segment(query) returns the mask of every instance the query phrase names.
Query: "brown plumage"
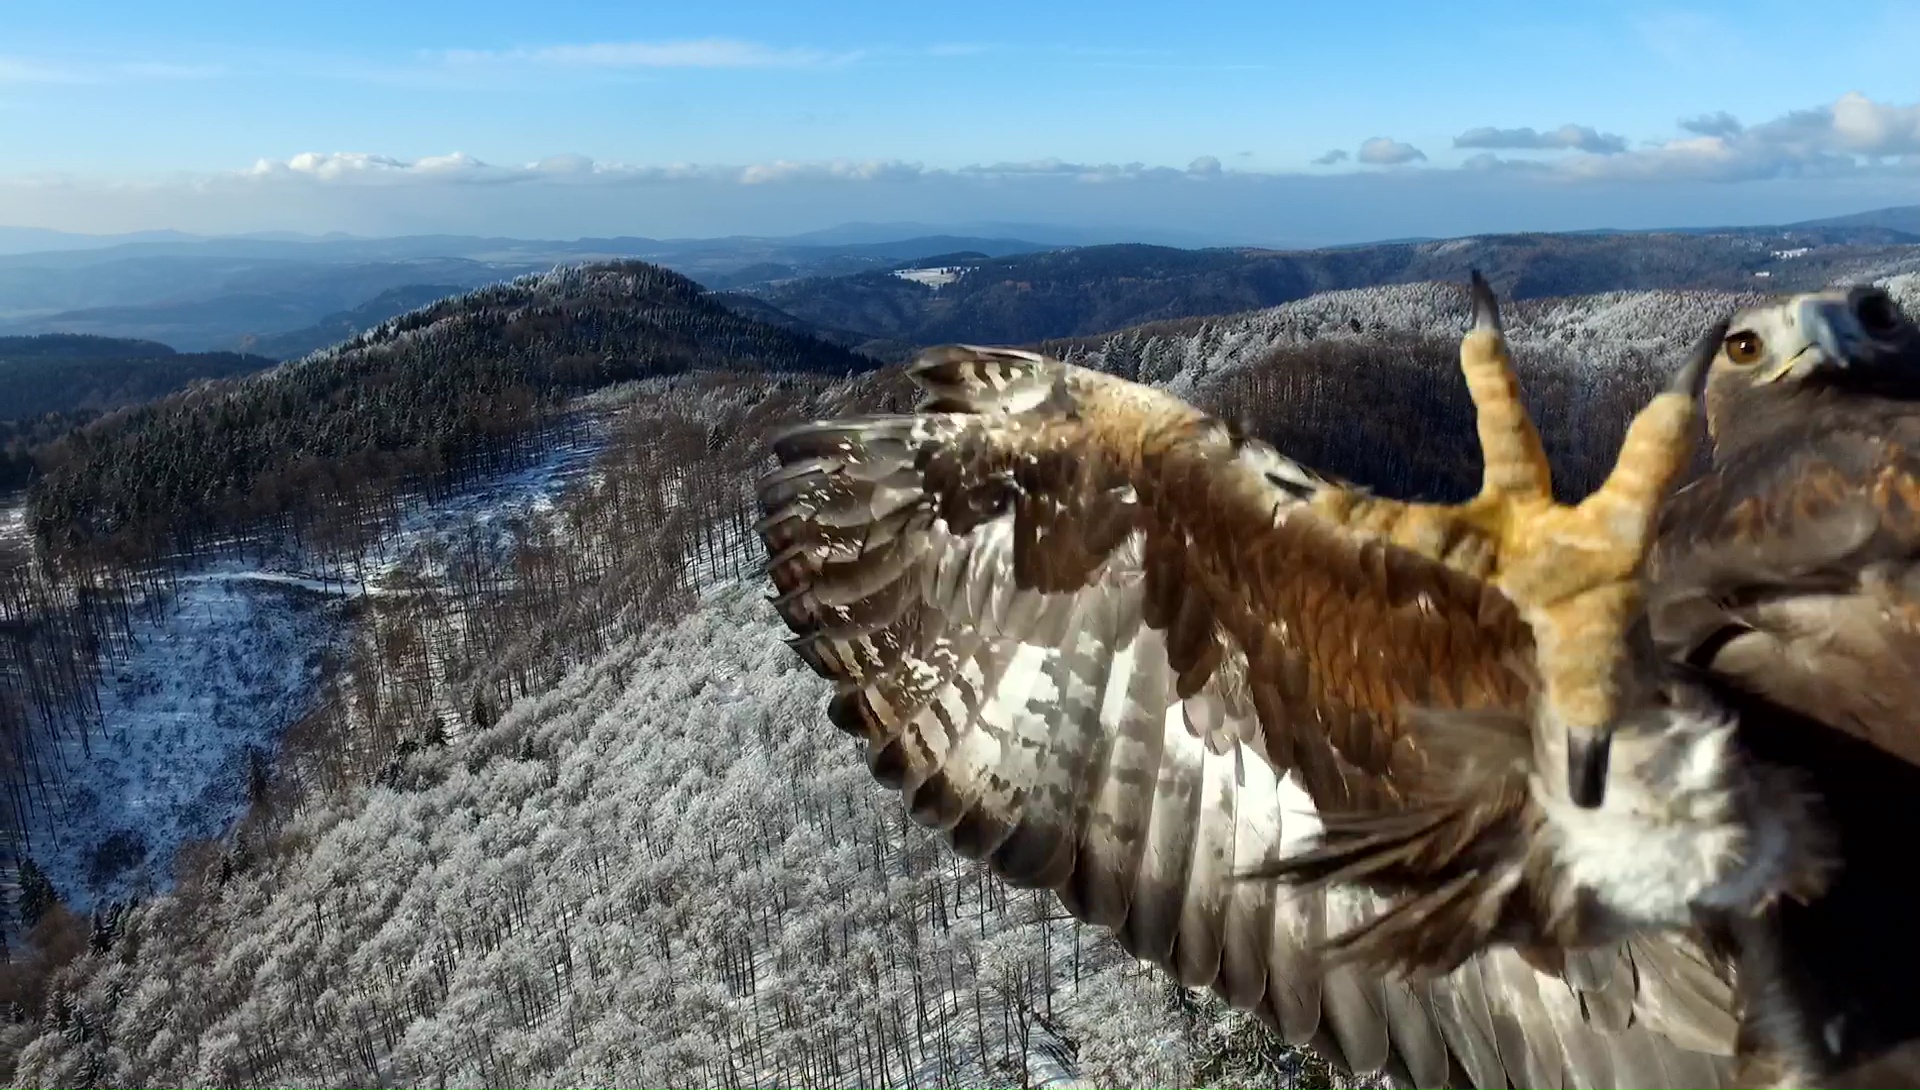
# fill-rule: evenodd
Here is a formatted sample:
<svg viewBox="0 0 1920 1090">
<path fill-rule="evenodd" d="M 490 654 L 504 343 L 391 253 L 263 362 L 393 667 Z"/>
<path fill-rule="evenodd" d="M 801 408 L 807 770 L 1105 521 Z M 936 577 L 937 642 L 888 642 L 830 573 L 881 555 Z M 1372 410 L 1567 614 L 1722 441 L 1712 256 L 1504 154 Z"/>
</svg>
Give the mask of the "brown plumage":
<svg viewBox="0 0 1920 1090">
<path fill-rule="evenodd" d="M 1541 762 L 1515 754 L 1505 777 L 1486 771 L 1521 725 L 1434 714 L 1429 734 L 1469 760 L 1449 775 L 1457 797 L 1421 804 L 1419 817 L 1367 813 L 1330 827 L 1314 848 L 1271 869 L 1308 888 L 1354 881 L 1394 898 L 1394 907 L 1333 950 L 1357 961 L 1417 970 L 1509 942 L 1548 962 L 1592 935 L 1666 933 L 1688 936 L 1727 958 L 1738 1020 L 1736 1079 L 1750 1086 L 1920 1085 L 1920 1012 L 1911 995 L 1920 964 L 1910 913 L 1920 897 L 1907 800 L 1920 798 L 1920 739 L 1913 728 L 1920 669 L 1914 590 L 1920 427 L 1920 332 L 1881 291 L 1854 287 L 1792 298 L 1739 313 L 1716 332 L 1706 394 L 1712 466 L 1666 504 L 1648 571 L 1646 636 L 1666 703 L 1649 732 L 1630 720 L 1617 725 L 1612 795 L 1642 794 L 1655 823 L 1611 832 L 1592 855 L 1555 846 L 1580 820 L 1538 805 L 1513 782 Z M 1613 853 L 1679 857 L 1668 837 L 1679 827 L 1697 844 L 1736 829 L 1747 834 L 1735 853 L 1777 860 L 1775 895 L 1729 904 L 1723 896 L 1687 897 L 1697 919 L 1589 920 L 1580 897 L 1595 887 L 1653 895 L 1680 888 L 1682 873 L 1644 884 L 1659 868 L 1643 864 L 1600 877 L 1579 870 Z M 1708 742 L 1689 721 L 1726 723 L 1724 742 Z M 1524 877 L 1506 896 L 1490 879 L 1508 867 Z M 1721 744 L 1704 780 L 1683 773 Z M 1675 807 L 1693 812 L 1675 826 Z"/>
<path fill-rule="evenodd" d="M 1734 315 L 1711 368 L 1706 397 L 1713 466 L 1669 501 L 1649 569 L 1649 626 L 1663 656 L 1687 664 L 1742 721 L 1741 743 L 1757 759 L 1793 770 L 1820 802 L 1834 836 L 1835 876 L 1825 895 L 1741 923 L 1741 969 L 1753 1050 L 1772 1054 L 1782 1077 L 1807 1085 L 1920 1085 L 1920 1007 L 1911 998 L 1920 963 L 1910 912 L 1920 900 L 1920 874 L 1908 862 L 1915 830 L 1907 817 L 1920 793 L 1920 503 L 1920 328 L 1880 289 L 1853 286 L 1784 299 Z"/>
<path fill-rule="evenodd" d="M 1779 806 L 1714 717 L 1673 709 L 1643 624 L 1641 567 L 1659 505 L 1689 455 L 1697 365 L 1637 419 L 1609 483 L 1577 508 L 1553 504 L 1545 458 L 1519 402 L 1491 294 L 1477 281 L 1475 327 L 1462 341 L 1462 365 L 1480 412 L 1487 473 L 1481 495 L 1459 507 L 1400 503 L 1322 477 L 1163 393 L 1021 351 L 949 347 L 923 354 L 910 371 L 929 394 L 919 414 L 822 421 L 785 432 L 760 490 L 776 603 L 800 655 L 836 684 L 831 719 L 865 741 L 874 775 L 899 790 L 913 815 L 1017 885 L 1053 888 L 1074 916 L 1112 929 L 1126 948 L 1226 997 L 1353 1071 L 1388 1070 L 1417 1085 L 1727 1085 L 1738 1024 L 1724 951 L 1682 928 L 1699 901 L 1741 911 L 1819 886 L 1823 856 L 1795 806 Z M 1651 853 L 1616 850 L 1645 834 Z M 1255 877 L 1286 870 L 1294 887 Z"/>
</svg>

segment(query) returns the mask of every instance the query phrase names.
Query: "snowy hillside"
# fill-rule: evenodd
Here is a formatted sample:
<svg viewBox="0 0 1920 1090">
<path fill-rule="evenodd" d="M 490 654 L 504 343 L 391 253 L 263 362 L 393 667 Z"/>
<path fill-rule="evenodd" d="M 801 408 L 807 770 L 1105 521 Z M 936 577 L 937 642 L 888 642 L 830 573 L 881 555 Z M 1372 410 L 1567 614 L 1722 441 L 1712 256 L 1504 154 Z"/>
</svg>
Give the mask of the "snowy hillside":
<svg viewBox="0 0 1920 1090">
<path fill-rule="evenodd" d="M 1190 397 L 1231 372 L 1263 362 L 1278 349 L 1324 340 L 1361 341 L 1393 333 L 1453 338 L 1464 328 L 1465 288 L 1449 283 L 1425 282 L 1321 293 L 1297 302 L 1245 313 L 1138 326 L 1106 335 L 1056 342 L 1073 361 L 1130 376 Z M 1516 354 L 1602 372 L 1631 359 L 1661 358 L 1676 362 L 1712 320 L 1769 296 L 1758 288 L 1753 292 L 1639 291 L 1509 302 L 1501 308 Z M 1907 272 L 1892 276 L 1862 277 L 1889 290 L 1910 311 L 1920 306 L 1920 273 Z"/>
<path fill-rule="evenodd" d="M 1283 1049 L 1248 1019 L 1183 995 L 1100 934 L 1065 921 L 1052 897 L 1009 891 L 912 823 L 869 777 L 853 743 L 820 722 L 825 686 L 793 656 L 756 580 L 713 584 L 685 620 L 623 643 L 463 743 L 416 755 L 393 786 L 369 786 L 291 820 L 281 844 L 220 886 L 210 875 L 128 916 L 56 1020 L 19 1054 L 20 1084 L 211 1085 L 806 1085 L 941 1086 L 1192 1085 L 1204 1068 L 1226 1078 L 1325 1078 L 1310 1057 Z"/>
<path fill-rule="evenodd" d="M 1144 326 L 1072 342 L 1069 357 L 1080 363 L 1126 374 L 1191 397 L 1210 382 L 1264 361 L 1277 350 L 1321 341 L 1360 342 L 1391 334 L 1455 338 L 1463 327 L 1465 289 L 1452 284 L 1422 283 L 1323 293 L 1298 302 L 1241 314 Z M 1502 307 L 1516 353 L 1553 358 L 1569 352 L 1590 368 L 1603 369 L 1629 356 L 1679 356 L 1713 318 L 1762 295 L 1703 292 L 1622 292 L 1566 299 L 1523 301 Z"/>
<path fill-rule="evenodd" d="M 304 549 L 282 552 L 270 568 L 229 558 L 197 564 L 176 575 L 176 588 L 135 613 L 130 653 L 103 661 L 95 725 L 75 724 L 52 751 L 57 774 L 43 785 L 22 846 L 76 912 L 169 888 L 174 857 L 186 841 L 218 837 L 245 810 L 254 762 L 268 765 L 281 735 L 318 700 L 325 663 L 346 651 L 356 600 L 390 586 L 432 585 L 444 579 L 447 553 L 458 544 L 476 545 L 494 566 L 505 566 L 533 514 L 548 510 L 563 487 L 586 470 L 607 438 L 603 427 L 588 427 L 578 440 L 554 447 L 529 467 L 403 510 L 396 530 L 364 564 L 330 565 Z"/>
<path fill-rule="evenodd" d="M 913 823 L 822 713 L 827 689 L 784 645 L 785 630 L 765 601 L 747 500 L 769 430 L 802 417 L 905 408 L 909 394 L 898 376 L 706 375 L 630 383 L 593 396 L 605 428 L 519 474 L 408 513 L 361 573 L 216 565 L 183 582 L 176 607 L 105 690 L 118 709 L 92 789 L 100 829 L 141 828 L 143 861 L 95 880 L 99 856 L 133 853 L 129 841 L 76 841 L 43 859 L 55 892 L 81 911 L 148 881 L 166 891 L 92 922 L 43 906 L 29 967 L 0 982 L 23 1016 L 0 1031 L 18 1085 L 578 1085 L 1155 1086 L 1330 1085 L 1331 1073 L 1254 1022 L 1135 963 L 1103 932 L 1074 925 L 1051 896 L 1008 890 Z M 1450 474 L 1475 457 L 1468 438 L 1405 444 L 1405 434 L 1442 435 L 1466 404 L 1457 375 L 1421 356 L 1437 395 L 1393 386 L 1418 420 L 1355 413 L 1372 371 L 1329 368 L 1306 386 L 1275 381 L 1275 369 L 1326 357 L 1274 354 L 1284 347 L 1458 337 L 1464 302 L 1455 286 L 1417 285 L 1337 293 L 1250 314 L 1130 330 L 1079 347 L 1078 358 L 1222 403 L 1306 452 L 1370 443 L 1426 446 Z M 1633 389 L 1609 383 L 1609 366 L 1651 367 L 1691 342 L 1732 296 L 1638 292 L 1519 305 L 1509 315 L 1521 356 L 1585 380 L 1541 391 L 1549 436 L 1591 432 L 1597 452 Z M 269 776 L 220 775 L 277 743 Z M 316 682 L 316 648 L 339 660 Z M 52 973 L 42 996 L 16 981 Z M 1920 278 L 1892 284 L 1913 300 Z"/>
<path fill-rule="evenodd" d="M 42 1016 L 0 1030 L 0 1054 L 18 1055 L 17 1084 L 235 1085 L 1328 1085 L 1330 1072 L 1249 1020 L 1134 963 L 1104 934 L 1073 925 L 1051 897 L 1013 892 L 956 858 L 872 782 L 854 744 L 823 722 L 824 686 L 788 650 L 751 566 L 758 544 L 735 516 L 702 514 L 714 503 L 740 503 L 766 428 L 796 417 L 897 404 L 887 381 L 788 383 L 757 380 L 664 382 L 629 391 L 609 448 L 551 509 L 532 512 L 514 566 L 530 585 L 591 560 L 597 573 L 550 598 L 468 623 L 497 642 L 491 678 L 525 676 L 498 715 L 444 716 L 464 703 L 454 641 L 408 597 L 374 596 L 359 646 L 448 647 L 421 704 L 409 656 L 359 657 L 329 688 L 344 711 L 316 736 L 309 717 L 236 832 L 181 852 L 178 887 L 91 927 L 93 950 L 56 976 Z M 337 750 L 397 738 L 394 758 L 343 776 Z M 648 555 L 664 556 L 698 596 L 653 597 Z M 66 927 L 56 909 L 34 934 L 44 948 Z M 679 510 L 715 529 L 678 540 Z M 421 730 L 417 706 L 447 730 Z"/>
</svg>

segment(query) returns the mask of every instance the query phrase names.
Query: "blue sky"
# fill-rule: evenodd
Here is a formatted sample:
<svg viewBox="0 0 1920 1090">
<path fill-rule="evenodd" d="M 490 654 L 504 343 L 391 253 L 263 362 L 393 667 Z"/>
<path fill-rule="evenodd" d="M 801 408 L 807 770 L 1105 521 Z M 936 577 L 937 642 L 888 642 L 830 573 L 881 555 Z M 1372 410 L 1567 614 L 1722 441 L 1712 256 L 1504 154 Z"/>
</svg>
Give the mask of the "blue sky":
<svg viewBox="0 0 1920 1090">
<path fill-rule="evenodd" d="M 1852 3 L 1830 17 L 1818 5 L 1757 2 L 1660 6 L 1517 3 L 936 3 L 513 3 L 398 0 L 382 4 L 0 2 L 0 223 L 77 230 L 481 231 L 512 235 L 786 233 L 857 219 L 1047 222 L 1253 242 L 1318 244 L 1411 234 L 1784 220 L 1920 200 L 1920 2 Z"/>
</svg>

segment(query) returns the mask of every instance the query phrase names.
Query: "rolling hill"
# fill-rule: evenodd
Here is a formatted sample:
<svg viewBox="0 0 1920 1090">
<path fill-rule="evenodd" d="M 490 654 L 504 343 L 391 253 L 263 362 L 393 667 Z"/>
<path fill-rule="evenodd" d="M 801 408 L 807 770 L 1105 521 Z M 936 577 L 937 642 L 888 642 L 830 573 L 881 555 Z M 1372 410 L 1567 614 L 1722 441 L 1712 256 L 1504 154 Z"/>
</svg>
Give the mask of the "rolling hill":
<svg viewBox="0 0 1920 1090">
<path fill-rule="evenodd" d="M 262 377 L 178 395 L 131 409 L 33 452 L 43 472 L 29 497 L 29 516 L 43 544 L 62 550 L 112 549 L 124 555 L 149 555 L 301 512 L 312 518 L 315 497 L 348 497 L 390 486 L 432 487 L 475 470 L 475 464 L 553 419 L 563 398 L 618 382 L 700 369 L 822 372 L 839 376 L 869 369 L 875 361 L 816 338 L 741 317 L 686 277 L 638 261 L 559 269 L 435 302 Z"/>
<path fill-rule="evenodd" d="M 279 360 L 295 359 L 351 338 L 397 316 L 428 305 L 442 298 L 459 294 L 462 288 L 441 284 L 412 284 L 389 289 L 356 306 L 326 315 L 309 327 L 259 335 L 250 334 L 237 338 L 230 348 Z"/>
<path fill-rule="evenodd" d="M 1230 249 L 1186 250 L 1139 245 L 1101 246 L 972 261 L 948 283 L 932 284 L 902 276 L 912 265 L 836 278 L 810 278 L 752 288 L 751 295 L 805 321 L 878 339 L 921 345 L 952 341 L 1015 343 L 1088 335 L 1133 324 L 1243 311 L 1305 298 L 1318 292 L 1428 281 L 1464 281 L 1470 268 L 1482 268 L 1505 298 L 1526 299 L 1617 291 L 1674 290 L 1791 290 L 1848 278 L 1869 278 L 1920 268 L 1920 244 L 1867 245 L 1826 243 L 1782 229 L 1752 232 L 1708 234 L 1511 235 L 1309 251 Z"/>
<path fill-rule="evenodd" d="M 0 337 L 0 421 L 23 421 L 54 413 L 99 413 L 160 397 L 200 380 L 227 378 L 272 367 L 274 360 L 258 355 L 228 352 L 178 353 L 166 345 L 147 341 L 58 334 L 33 337 Z"/>
</svg>

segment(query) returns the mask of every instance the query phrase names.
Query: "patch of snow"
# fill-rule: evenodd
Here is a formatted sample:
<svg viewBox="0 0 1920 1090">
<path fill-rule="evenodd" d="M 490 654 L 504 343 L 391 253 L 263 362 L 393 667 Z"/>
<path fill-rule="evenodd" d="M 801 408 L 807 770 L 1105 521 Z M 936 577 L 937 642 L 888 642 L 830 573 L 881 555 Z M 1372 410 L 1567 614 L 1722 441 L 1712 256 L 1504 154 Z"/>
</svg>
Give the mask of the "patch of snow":
<svg viewBox="0 0 1920 1090">
<path fill-rule="evenodd" d="M 83 914 L 99 904 L 171 886 L 175 853 L 185 841 L 217 836 L 245 811 L 249 749 L 272 754 L 282 733 L 314 706 L 326 651 L 343 646 L 349 630 L 343 600 L 411 592 L 385 583 L 401 571 L 435 582 L 445 575 L 447 556 L 475 536 L 484 564 L 506 564 L 532 516 L 552 508 L 557 494 L 588 471 L 610 435 L 605 421 L 594 421 L 582 436 L 548 451 L 528 467 L 475 484 L 437 502 L 413 504 L 367 565 L 341 572 L 300 554 L 279 557 L 269 568 L 229 558 L 202 563 L 176 577 L 176 592 L 134 623 L 130 655 L 102 663 L 97 727 L 70 726 L 56 751 L 61 778 L 40 790 L 24 846 L 71 907 Z"/>
<path fill-rule="evenodd" d="M 16 540 L 25 540 L 27 536 L 25 501 L 20 497 L 13 497 L 4 507 L 0 507 L 0 543 Z"/>
<path fill-rule="evenodd" d="M 280 732 L 311 708 L 324 656 L 341 632 L 337 607 L 295 585 L 205 579 L 182 584 L 157 620 L 135 621 L 133 654 L 101 664 L 98 729 L 70 730 L 56 751 L 67 778 L 51 787 L 27 830 L 31 854 L 75 911 L 170 885 L 176 851 L 186 840 L 218 836 L 246 806 L 249 749 L 271 753 Z"/>
<path fill-rule="evenodd" d="M 966 266 L 942 266 L 938 267 L 893 270 L 893 276 L 927 286 L 936 289 L 959 280 L 971 268 Z"/>
<path fill-rule="evenodd" d="M 1788 249 L 1772 251 L 1772 256 L 1777 259 L 1787 260 L 1803 256 L 1810 252 L 1811 247 L 1800 247 Z"/>
</svg>

